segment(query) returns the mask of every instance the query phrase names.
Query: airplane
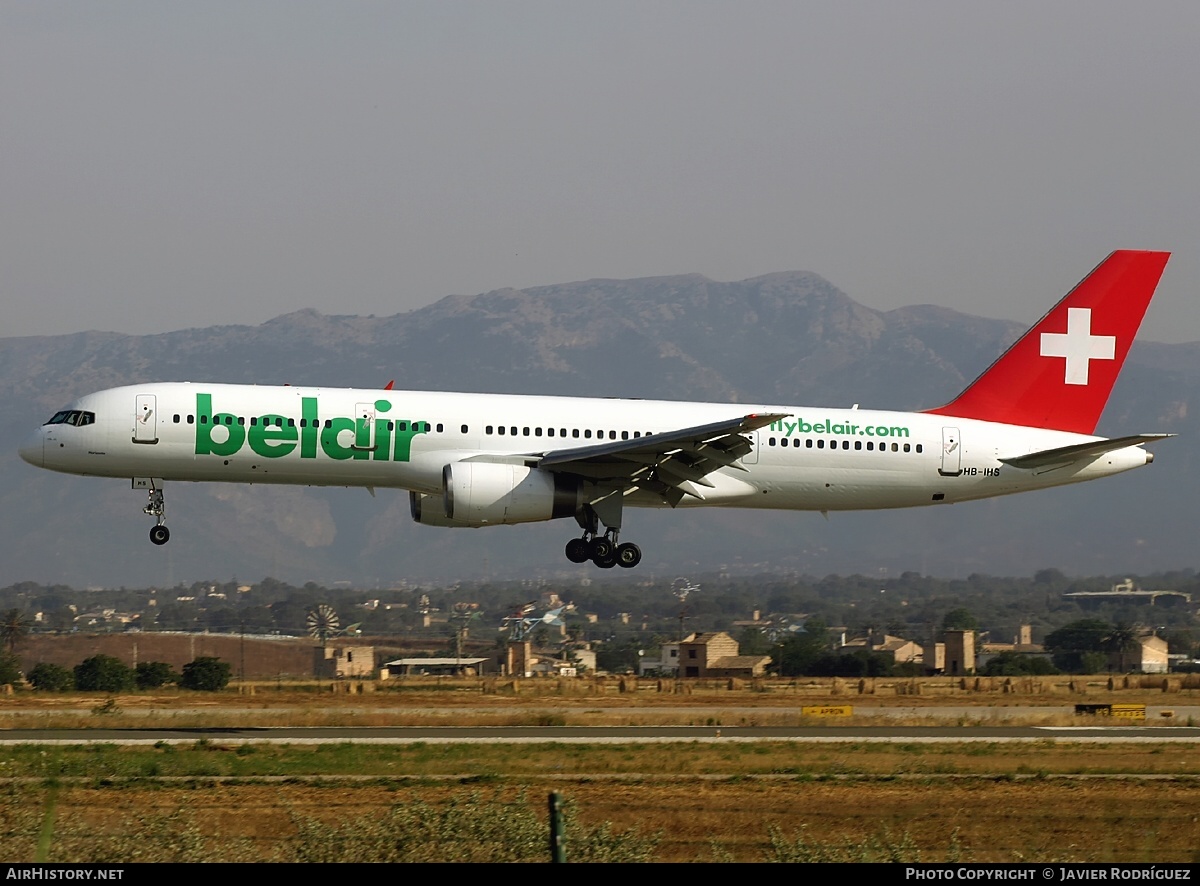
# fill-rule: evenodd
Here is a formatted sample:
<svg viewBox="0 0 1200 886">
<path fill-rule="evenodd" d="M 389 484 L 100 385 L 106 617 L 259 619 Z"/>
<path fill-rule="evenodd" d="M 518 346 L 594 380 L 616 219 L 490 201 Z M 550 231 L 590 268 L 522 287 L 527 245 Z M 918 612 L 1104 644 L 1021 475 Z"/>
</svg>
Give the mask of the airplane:
<svg viewBox="0 0 1200 886">
<path fill-rule="evenodd" d="M 56 413 L 20 445 L 20 457 L 37 467 L 79 475 L 130 479 L 134 489 L 147 491 L 152 543 L 166 544 L 164 484 L 169 481 L 259 483 L 407 489 L 414 521 L 441 527 L 481 527 L 574 518 L 582 532 L 566 543 L 566 558 L 604 568 L 637 566 L 643 555 L 636 543 L 620 541 L 625 507 L 713 507 L 829 511 L 937 506 L 1076 483 L 1128 471 L 1154 461 L 1143 445 L 1174 435 L 1153 433 L 1106 439 L 1093 434 L 1168 259 L 1167 252 L 1122 250 L 1112 253 L 956 398 L 944 406 L 913 413 L 837 408 L 466 393 L 306 387 L 179 382 L 132 385 L 86 395 Z"/>
</svg>

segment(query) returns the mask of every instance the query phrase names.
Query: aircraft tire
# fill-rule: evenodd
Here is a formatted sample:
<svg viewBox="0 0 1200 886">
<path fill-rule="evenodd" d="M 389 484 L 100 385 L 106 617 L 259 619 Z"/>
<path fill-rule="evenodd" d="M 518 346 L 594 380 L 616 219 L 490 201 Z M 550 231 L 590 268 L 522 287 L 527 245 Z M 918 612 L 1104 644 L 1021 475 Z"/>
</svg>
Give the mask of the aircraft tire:
<svg viewBox="0 0 1200 886">
<path fill-rule="evenodd" d="M 157 525 L 152 527 L 149 534 L 151 542 L 159 546 L 164 545 L 169 541 L 170 535 L 169 529 L 165 526 L 161 525 Z"/>
<path fill-rule="evenodd" d="M 613 555 L 614 551 L 614 547 L 611 541 L 605 536 L 596 536 L 589 541 L 589 558 L 595 561 L 605 559 Z"/>
<path fill-rule="evenodd" d="M 638 565 L 641 561 L 642 557 L 642 553 L 639 547 L 635 543 L 626 542 L 618 546 L 616 550 L 616 558 L 617 564 L 624 568 L 632 568 Z"/>
<path fill-rule="evenodd" d="M 584 538 L 571 538 L 566 545 L 565 552 L 567 559 L 574 563 L 580 564 L 586 562 L 590 559 L 589 543 Z"/>
<path fill-rule="evenodd" d="M 597 567 L 604 569 L 610 569 L 617 565 L 617 555 L 611 551 L 606 557 L 600 558 L 594 558 L 593 561 Z"/>
</svg>

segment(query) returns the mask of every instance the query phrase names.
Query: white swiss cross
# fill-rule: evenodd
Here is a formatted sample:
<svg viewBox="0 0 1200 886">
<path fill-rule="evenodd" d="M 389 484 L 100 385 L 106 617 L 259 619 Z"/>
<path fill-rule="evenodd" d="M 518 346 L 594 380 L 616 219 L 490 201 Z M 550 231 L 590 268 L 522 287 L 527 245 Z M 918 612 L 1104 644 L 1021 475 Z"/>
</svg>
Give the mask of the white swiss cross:
<svg viewBox="0 0 1200 886">
<path fill-rule="evenodd" d="M 1064 383 L 1070 385 L 1088 385 L 1090 361 L 1094 359 L 1115 360 L 1116 336 L 1091 335 L 1091 308 L 1068 308 L 1067 333 L 1041 333 L 1040 356 L 1065 358 L 1065 372 Z"/>
</svg>

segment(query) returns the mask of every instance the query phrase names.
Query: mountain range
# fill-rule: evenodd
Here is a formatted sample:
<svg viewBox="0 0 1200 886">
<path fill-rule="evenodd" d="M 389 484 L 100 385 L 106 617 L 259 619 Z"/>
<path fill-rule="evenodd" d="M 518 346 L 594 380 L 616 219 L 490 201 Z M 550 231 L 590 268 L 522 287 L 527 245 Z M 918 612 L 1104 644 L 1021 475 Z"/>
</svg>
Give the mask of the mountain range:
<svg viewBox="0 0 1200 886">
<path fill-rule="evenodd" d="M 339 316 L 304 309 L 255 326 L 220 326 L 149 335 L 96 332 L 0 340 L 0 585 L 23 580 L 86 586 L 167 586 L 196 580 L 262 577 L 386 587 L 426 581 L 488 578 L 576 581 L 602 577 L 592 566 L 575 567 L 563 558 L 562 545 L 578 531 L 573 521 L 469 531 L 416 526 L 409 517 L 407 493 L 389 490 L 284 488 L 215 484 L 168 484 L 169 545 L 156 549 L 145 537 L 151 522 L 141 512 L 145 495 L 118 481 L 72 477 L 35 470 L 18 459 L 15 448 L 27 432 L 79 394 L 123 384 L 177 380 L 383 388 L 505 392 L 917 410 L 946 403 L 1017 338 L 1023 326 L 926 305 L 880 312 L 859 304 L 814 273 L 784 272 L 726 284 L 695 275 L 584 282 L 445 298 L 422 309 L 387 317 Z M 646 558 L 635 572 L 610 577 L 626 581 L 706 570 L 866 574 L 886 579 L 907 570 L 947 577 L 977 573 L 1025 575 L 1049 566 L 1077 574 L 1144 573 L 1193 565 L 1199 447 L 1191 401 L 1200 390 L 1200 345 L 1136 342 L 1097 432 L 1109 436 L 1151 431 L 1181 435 L 1156 445 L 1153 466 L 1096 483 L 955 506 L 860 514 L 723 511 L 631 511 L 622 537 L 640 543 Z"/>
</svg>

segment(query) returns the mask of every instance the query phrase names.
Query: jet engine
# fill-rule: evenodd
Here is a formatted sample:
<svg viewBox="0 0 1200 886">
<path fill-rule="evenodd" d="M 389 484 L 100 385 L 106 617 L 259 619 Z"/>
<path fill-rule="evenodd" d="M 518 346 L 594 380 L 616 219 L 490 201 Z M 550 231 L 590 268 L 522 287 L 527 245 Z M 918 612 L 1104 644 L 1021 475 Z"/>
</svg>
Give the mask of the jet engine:
<svg viewBox="0 0 1200 886">
<path fill-rule="evenodd" d="M 572 478 L 520 465 L 473 462 L 461 462 L 447 465 L 443 469 L 443 496 L 410 493 L 410 503 L 413 520 L 424 525 L 476 527 L 534 522 L 573 516 L 582 504 L 580 483 Z"/>
</svg>

